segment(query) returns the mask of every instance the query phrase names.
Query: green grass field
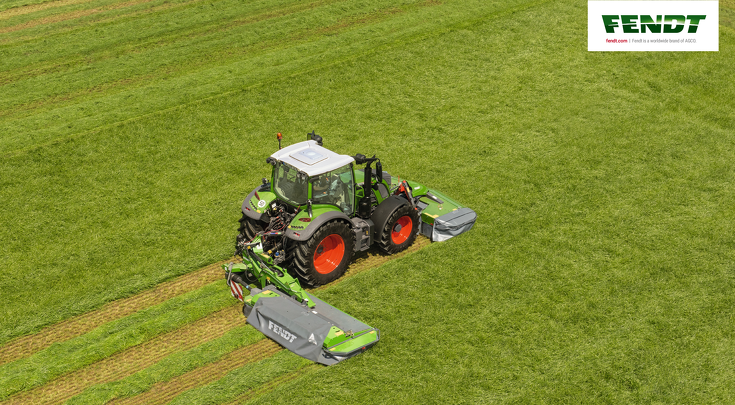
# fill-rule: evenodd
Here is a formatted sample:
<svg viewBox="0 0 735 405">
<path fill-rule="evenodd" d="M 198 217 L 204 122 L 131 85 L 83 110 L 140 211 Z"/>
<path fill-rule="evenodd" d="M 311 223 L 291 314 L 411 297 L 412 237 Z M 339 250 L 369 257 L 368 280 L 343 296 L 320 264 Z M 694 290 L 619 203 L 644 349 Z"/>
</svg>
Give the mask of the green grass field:
<svg viewBox="0 0 735 405">
<path fill-rule="evenodd" d="M 344 154 L 378 154 L 389 173 L 430 185 L 478 212 L 478 222 L 470 233 L 425 248 L 349 278 L 318 293 L 323 300 L 381 330 L 381 343 L 363 354 L 333 367 L 314 368 L 283 351 L 252 366 L 239 367 L 220 379 L 174 397 L 176 403 L 324 403 L 726 403 L 735 403 L 735 133 L 735 1 L 720 0 L 720 52 L 588 53 L 585 1 L 555 1 L 153 0 L 4 0 L 0 5 L 0 202 L 0 345 L 231 256 L 242 199 L 269 173 L 265 160 L 277 147 L 275 134 L 282 131 L 287 145 L 302 140 L 312 129 L 324 137 L 326 147 Z M 220 293 L 207 286 L 0 367 L 0 404 L 13 398 L 229 305 L 226 285 Z M 200 348 L 187 349 L 129 376 L 90 387 L 71 402 L 86 403 L 138 395 L 155 385 L 214 361 L 256 338 L 227 335 Z"/>
</svg>

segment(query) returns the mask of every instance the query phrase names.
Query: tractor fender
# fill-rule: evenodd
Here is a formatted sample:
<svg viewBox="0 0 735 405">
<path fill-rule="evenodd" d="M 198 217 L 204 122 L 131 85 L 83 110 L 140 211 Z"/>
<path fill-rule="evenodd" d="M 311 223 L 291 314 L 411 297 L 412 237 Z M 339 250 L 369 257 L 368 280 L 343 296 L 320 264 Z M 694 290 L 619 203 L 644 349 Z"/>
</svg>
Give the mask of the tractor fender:
<svg viewBox="0 0 735 405">
<path fill-rule="evenodd" d="M 339 219 L 343 220 L 351 226 L 352 224 L 349 217 L 341 211 L 335 211 L 337 210 L 324 213 L 313 219 L 305 229 L 296 231 L 292 229 L 287 229 L 285 236 L 291 240 L 303 242 L 311 238 L 314 233 L 318 229 L 323 225 L 328 222 Z"/>
<path fill-rule="evenodd" d="M 374 223 L 374 240 L 379 240 L 380 236 L 378 233 L 382 231 L 392 213 L 401 206 L 409 204 L 408 200 L 403 197 L 395 195 L 392 195 L 380 203 L 376 208 L 371 217 L 371 219 Z"/>
<path fill-rule="evenodd" d="M 270 191 L 270 184 L 258 186 L 249 193 L 243 202 L 241 208 L 242 213 L 248 217 L 254 220 L 258 220 L 266 223 L 270 222 L 270 218 L 265 212 L 264 207 L 260 207 L 264 212 L 259 214 L 257 211 L 258 207 L 250 202 L 254 197 L 256 191 L 261 192 L 265 192 Z M 270 201 L 266 201 L 266 204 L 268 204 L 274 199 L 273 197 Z"/>
</svg>

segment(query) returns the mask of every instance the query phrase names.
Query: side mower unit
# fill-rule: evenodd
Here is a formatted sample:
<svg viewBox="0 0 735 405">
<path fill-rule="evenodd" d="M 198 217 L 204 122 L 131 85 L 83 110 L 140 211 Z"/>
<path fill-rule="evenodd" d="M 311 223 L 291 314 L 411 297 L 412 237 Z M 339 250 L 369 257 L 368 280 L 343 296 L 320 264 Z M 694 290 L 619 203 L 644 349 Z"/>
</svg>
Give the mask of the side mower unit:
<svg viewBox="0 0 735 405">
<path fill-rule="evenodd" d="M 244 302 L 243 312 L 248 322 L 267 336 L 291 351 L 312 361 L 327 365 L 331 365 L 360 353 L 377 343 L 380 337 L 379 331 L 335 308 L 302 289 L 298 281 L 292 277 L 283 269 L 273 264 L 270 257 L 262 253 L 259 235 L 255 242 L 246 244 L 243 251 L 243 263 L 224 265 L 227 282 L 234 297 Z M 243 295 L 243 287 L 248 291 L 249 295 Z M 260 287 L 252 287 L 251 283 Z"/>
</svg>

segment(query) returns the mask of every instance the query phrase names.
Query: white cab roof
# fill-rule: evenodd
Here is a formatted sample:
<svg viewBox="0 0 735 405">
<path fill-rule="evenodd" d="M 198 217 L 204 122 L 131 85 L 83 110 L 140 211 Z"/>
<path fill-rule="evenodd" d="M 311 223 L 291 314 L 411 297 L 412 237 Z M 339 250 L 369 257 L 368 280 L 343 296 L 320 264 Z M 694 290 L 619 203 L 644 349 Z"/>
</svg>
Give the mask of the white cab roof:
<svg viewBox="0 0 735 405">
<path fill-rule="evenodd" d="M 345 155 L 341 155 L 331 151 L 319 145 L 314 141 L 310 140 L 291 145 L 276 152 L 270 156 L 277 160 L 288 164 L 307 174 L 309 177 L 329 172 L 355 161 L 353 157 Z"/>
</svg>

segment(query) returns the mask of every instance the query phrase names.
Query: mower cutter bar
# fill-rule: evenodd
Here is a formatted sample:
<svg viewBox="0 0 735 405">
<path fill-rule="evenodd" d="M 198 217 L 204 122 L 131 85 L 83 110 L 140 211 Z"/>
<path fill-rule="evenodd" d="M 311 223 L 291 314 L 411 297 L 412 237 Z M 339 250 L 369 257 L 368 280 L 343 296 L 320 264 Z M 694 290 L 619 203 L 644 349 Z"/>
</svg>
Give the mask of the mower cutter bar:
<svg viewBox="0 0 735 405">
<path fill-rule="evenodd" d="M 247 322 L 267 336 L 296 354 L 318 363 L 331 365 L 358 354 L 377 343 L 380 337 L 380 331 L 352 317 L 305 291 L 296 280 L 283 269 L 273 263 L 272 259 L 258 248 L 257 241 L 247 245 L 242 255 L 243 263 L 223 265 L 226 280 L 234 296 L 243 301 L 243 313 L 247 318 Z M 252 287 L 247 281 L 251 281 L 260 288 Z M 245 297 L 241 286 L 250 293 Z"/>
</svg>

